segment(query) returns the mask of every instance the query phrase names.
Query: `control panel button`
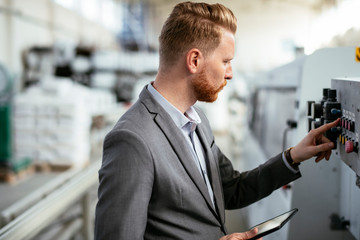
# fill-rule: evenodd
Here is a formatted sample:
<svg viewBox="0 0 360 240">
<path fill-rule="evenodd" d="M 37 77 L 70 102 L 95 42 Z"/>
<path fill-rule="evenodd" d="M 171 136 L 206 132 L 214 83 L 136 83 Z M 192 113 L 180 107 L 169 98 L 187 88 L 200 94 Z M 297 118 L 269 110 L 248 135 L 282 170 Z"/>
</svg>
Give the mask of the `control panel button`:
<svg viewBox="0 0 360 240">
<path fill-rule="evenodd" d="M 321 117 L 323 113 L 321 104 L 317 103 L 312 103 L 311 106 L 311 117 L 314 119 L 319 118 Z"/>
<path fill-rule="evenodd" d="M 339 116 L 337 115 L 341 115 L 341 110 L 340 109 L 332 108 L 331 110 L 331 114 Z"/>
<path fill-rule="evenodd" d="M 345 151 L 346 153 L 350 153 L 353 152 L 354 148 L 354 145 L 352 141 L 346 141 L 345 144 Z"/>
<path fill-rule="evenodd" d="M 355 122 L 354 121 L 350 121 L 349 131 L 350 130 L 352 132 L 356 131 L 355 130 Z"/>
</svg>

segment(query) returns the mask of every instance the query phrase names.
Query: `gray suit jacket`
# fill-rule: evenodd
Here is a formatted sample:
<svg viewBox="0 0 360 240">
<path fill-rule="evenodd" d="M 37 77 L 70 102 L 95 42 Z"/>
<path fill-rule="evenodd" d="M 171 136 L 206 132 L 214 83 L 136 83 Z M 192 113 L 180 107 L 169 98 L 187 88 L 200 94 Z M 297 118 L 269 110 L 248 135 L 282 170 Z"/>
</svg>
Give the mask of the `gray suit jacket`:
<svg viewBox="0 0 360 240">
<path fill-rule="evenodd" d="M 108 240 L 117 239 L 121 240 L 134 239 L 207 239 L 218 239 L 226 233 L 224 222 L 225 209 L 231 209 L 244 207 L 268 195 L 274 190 L 299 177 L 301 174 L 294 174 L 284 165 L 280 154 L 252 171 L 241 173 L 234 170 L 231 163 L 223 154 L 214 142 L 214 137 L 207 119 L 202 112 L 197 110 L 203 122 L 197 126 L 198 135 L 205 151 L 208 171 L 214 193 L 216 209 L 212 205 L 207 188 L 201 175 L 196 166 L 191 153 L 182 133 L 176 126 L 169 115 L 153 98 L 145 87 L 138 100 L 121 118 L 105 139 L 102 166 L 99 173 L 98 203 L 96 209 L 95 238 Z"/>
</svg>

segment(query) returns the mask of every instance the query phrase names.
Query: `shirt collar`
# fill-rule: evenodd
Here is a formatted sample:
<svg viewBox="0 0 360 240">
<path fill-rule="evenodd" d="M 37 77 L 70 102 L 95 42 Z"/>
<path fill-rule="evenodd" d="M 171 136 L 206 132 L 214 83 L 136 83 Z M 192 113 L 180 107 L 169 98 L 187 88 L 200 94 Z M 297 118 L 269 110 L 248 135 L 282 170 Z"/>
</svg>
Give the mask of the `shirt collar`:
<svg viewBox="0 0 360 240">
<path fill-rule="evenodd" d="M 165 110 L 170 116 L 173 120 L 178 128 L 182 128 L 189 122 L 194 123 L 196 127 L 196 125 L 201 123 L 201 120 L 198 114 L 193 106 L 190 107 L 185 113 L 185 114 L 182 113 L 168 101 L 152 86 L 152 82 L 148 84 L 147 88 L 151 94 L 155 99 Z"/>
</svg>

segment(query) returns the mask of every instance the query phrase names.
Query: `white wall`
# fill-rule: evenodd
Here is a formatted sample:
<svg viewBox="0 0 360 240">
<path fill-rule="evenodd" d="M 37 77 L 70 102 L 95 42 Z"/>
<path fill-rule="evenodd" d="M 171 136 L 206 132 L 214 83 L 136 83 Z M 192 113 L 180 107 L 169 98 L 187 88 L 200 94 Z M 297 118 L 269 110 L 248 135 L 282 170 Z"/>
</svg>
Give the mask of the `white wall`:
<svg viewBox="0 0 360 240">
<path fill-rule="evenodd" d="M 238 19 L 238 29 L 236 37 L 236 54 L 233 63 L 236 70 L 243 72 L 252 72 L 268 70 L 294 60 L 293 44 L 305 47 L 312 38 L 311 34 L 314 24 L 324 11 L 313 8 L 309 5 L 300 1 L 237 1 L 225 0 L 221 2 L 233 10 Z M 0 61 L 17 73 L 21 72 L 20 54 L 25 48 L 33 45 L 50 44 L 59 40 L 77 43 L 81 42 L 103 47 L 112 47 L 116 45 L 112 34 L 98 23 L 86 19 L 54 3 L 50 0 L 0 0 L 0 7 L 11 7 L 23 16 L 0 13 Z M 147 3 L 149 8 L 147 15 L 146 28 L 149 43 L 153 46 L 158 47 L 158 37 L 162 26 L 177 1 L 162 1 L 156 4 Z M 349 33 L 342 38 L 333 40 L 329 39 L 329 46 L 347 46 L 355 43 L 355 39 L 359 39 L 360 31 L 356 31 L 352 35 L 353 40 L 349 43 Z M 28 16 L 39 21 L 40 23 L 30 22 L 26 17 Z M 215 2 L 215 0 L 210 0 L 206 2 Z"/>
<path fill-rule="evenodd" d="M 291 5 L 286 3 L 274 2 L 269 2 L 269 4 L 260 4 L 245 8 L 238 7 L 233 10 L 238 18 L 237 47 L 236 58 L 240 58 L 237 62 L 237 66 L 240 71 L 257 71 L 272 68 L 284 64 L 293 60 L 295 56 L 293 48 L 295 44 L 299 46 L 303 46 L 306 39 L 308 27 L 311 21 L 314 17 L 314 13 L 310 9 L 295 5 Z"/>
<path fill-rule="evenodd" d="M 300 1 L 290 0 L 274 1 L 262 1 L 258 0 L 248 1 L 239 1 L 223 0 L 221 3 L 230 8 L 236 16 L 238 20 L 238 28 L 236 36 L 236 54 L 233 63 L 237 70 L 244 72 L 249 72 L 266 71 L 294 60 L 295 55 L 292 47 L 297 46 L 311 48 L 309 54 L 318 48 L 342 46 L 352 46 L 360 44 L 360 29 L 356 29 L 352 32 L 350 41 L 348 33 L 346 36 L 340 36 L 333 40 L 331 34 L 328 39 L 318 39 L 314 38 L 314 34 L 318 36 L 326 29 L 319 29 L 320 23 L 327 22 L 326 28 L 331 29 L 333 23 L 345 17 L 352 20 L 356 24 L 357 14 L 352 13 L 335 15 L 336 19 L 323 18 L 330 12 L 336 12 L 336 7 L 342 14 L 341 7 L 343 2 L 348 2 L 348 5 L 356 4 L 356 0 L 339 0 L 333 3 L 335 5 L 316 5 L 316 1 Z M 152 7 L 149 21 L 150 35 L 148 38 L 152 45 L 157 46 L 158 42 L 157 38 L 160 32 L 162 26 L 175 4 L 180 1 L 162 1 Z M 219 2 L 215 0 L 209 0 L 205 2 L 212 3 Z M 346 31 L 349 24 L 342 29 Z"/>
<path fill-rule="evenodd" d="M 248 72 L 270 69 L 289 62 L 293 60 L 295 56 L 292 50 L 292 43 L 302 46 L 305 44 L 309 26 L 316 15 L 312 9 L 302 4 L 292 4 L 287 1 L 246 1 L 223 1 L 221 3 L 230 8 L 236 16 L 238 21 L 238 28 L 236 36 L 236 53 L 234 61 L 234 65 L 238 70 Z M 175 4 L 176 3 L 163 3 L 152 8 L 150 12 L 154 12 L 153 16 L 150 20 L 152 27 L 152 34 L 149 38 L 153 45 L 158 45 L 157 38 L 160 32 L 162 26 Z M 214 1 L 205 1 L 208 2 L 216 2 Z"/>
<path fill-rule="evenodd" d="M 22 51 L 29 47 L 36 45 L 37 46 L 51 45 L 56 41 L 61 41 L 70 42 L 75 44 L 80 43 L 84 43 L 103 48 L 115 48 L 116 44 L 112 33 L 98 23 L 85 19 L 72 11 L 64 8 L 54 3 L 50 0 L 0 0 L 0 7 L 8 9 L 7 13 L 3 12 L 0 13 L 0 62 L 6 65 L 15 75 L 19 75 L 22 69 L 21 58 Z"/>
</svg>

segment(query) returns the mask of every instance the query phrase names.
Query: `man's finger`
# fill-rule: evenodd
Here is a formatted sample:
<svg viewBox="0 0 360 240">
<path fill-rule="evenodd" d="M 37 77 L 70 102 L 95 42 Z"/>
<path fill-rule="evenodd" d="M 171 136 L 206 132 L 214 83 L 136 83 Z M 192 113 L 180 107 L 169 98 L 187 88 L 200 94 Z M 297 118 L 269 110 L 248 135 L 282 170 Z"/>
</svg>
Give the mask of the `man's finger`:
<svg viewBox="0 0 360 240">
<path fill-rule="evenodd" d="M 314 130 L 317 134 L 324 133 L 330 129 L 337 126 L 339 124 L 340 118 L 338 118 L 338 119 L 330 123 L 323 125 L 318 128 L 317 128 Z"/>
<path fill-rule="evenodd" d="M 328 150 L 325 156 L 325 159 L 328 160 L 329 160 L 332 152 L 331 149 L 329 152 Z"/>
<path fill-rule="evenodd" d="M 320 161 L 325 157 L 326 153 L 327 152 L 321 152 L 317 154 L 317 159 L 316 157 L 315 162 L 319 162 Z"/>
<path fill-rule="evenodd" d="M 258 228 L 254 228 L 252 229 L 244 234 L 246 234 L 246 237 L 250 238 L 256 236 L 256 235 L 258 232 Z"/>
<path fill-rule="evenodd" d="M 333 149 L 334 145 L 333 141 L 328 143 L 325 143 L 315 146 L 315 152 L 314 156 L 318 156 L 317 157 L 315 160 L 315 162 L 318 162 L 324 158 L 329 159 L 331 153 L 331 149 Z"/>
<path fill-rule="evenodd" d="M 328 142 L 326 142 L 318 145 L 314 147 L 315 149 L 315 155 L 321 152 L 325 152 L 333 149 L 334 147 L 334 143 L 330 141 Z"/>
<path fill-rule="evenodd" d="M 322 143 L 327 143 L 331 142 L 329 139 L 322 135 L 321 140 Z"/>
</svg>

